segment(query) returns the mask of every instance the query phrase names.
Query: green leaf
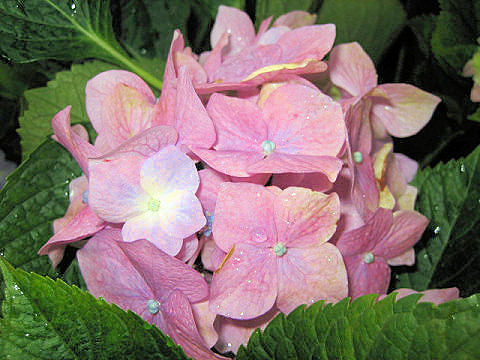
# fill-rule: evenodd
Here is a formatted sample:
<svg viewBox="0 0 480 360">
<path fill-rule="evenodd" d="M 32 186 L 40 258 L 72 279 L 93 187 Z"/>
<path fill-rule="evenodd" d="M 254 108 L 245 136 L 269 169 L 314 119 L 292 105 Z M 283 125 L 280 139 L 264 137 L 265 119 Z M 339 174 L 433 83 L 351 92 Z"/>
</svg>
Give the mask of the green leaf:
<svg viewBox="0 0 480 360">
<path fill-rule="evenodd" d="M 116 40 L 112 27 L 112 20 L 108 0 L 63 0 L 59 1 L 47 0 L 2 0 L 0 4 L 0 35 L 2 39 L 0 50 L 3 55 L 15 62 L 29 62 L 43 59 L 78 60 L 89 58 L 96 58 L 115 63 L 127 69 L 136 73 L 155 87 L 161 88 L 162 82 L 136 63 L 133 59 L 129 57 Z"/>
<path fill-rule="evenodd" d="M 431 42 L 433 52 L 436 58 L 439 62 L 447 71 L 460 74 L 465 64 L 472 56 L 476 47 L 476 40 L 480 35 L 480 2 L 473 0 L 441 0 L 440 5 L 442 9 L 437 19 Z"/>
<path fill-rule="evenodd" d="M 418 16 L 414 18 L 409 20 L 409 26 L 417 37 L 418 44 L 421 50 L 426 57 L 429 57 L 431 53 L 431 40 L 434 29 L 437 16 L 431 15 L 424 15 L 422 16 Z"/>
<path fill-rule="evenodd" d="M 3 359 L 151 359 L 187 359 L 180 348 L 154 326 L 150 325 L 132 312 L 126 312 L 114 305 L 108 304 L 104 301 L 95 299 L 92 295 L 75 287 L 71 287 L 60 280 L 54 281 L 49 278 L 15 269 L 0 257 L 0 267 L 6 282 L 5 299 L 2 305 L 4 318 L 0 320 L 0 354 Z"/>
<path fill-rule="evenodd" d="M 218 6 L 223 5 L 237 8 L 241 10 L 245 10 L 245 0 L 202 0 L 204 1 L 199 1 L 199 5 L 204 5 L 209 11 L 212 19 L 215 19 L 218 11 Z M 265 2 L 261 0 L 257 1 L 257 7 L 258 7 L 260 2 Z"/>
<path fill-rule="evenodd" d="M 63 147 L 51 139 L 47 139 L 14 173 L 9 176 L 7 183 L 0 193 L 0 251 L 14 266 L 44 274 L 53 274 L 49 261 L 47 256 L 39 256 L 37 253 L 40 248 L 53 234 L 52 221 L 64 215 L 69 203 L 68 196 L 68 182 L 81 175 L 81 171 L 74 159 Z"/>
<path fill-rule="evenodd" d="M 325 0 L 322 5 L 319 12 L 317 23 L 334 23 L 336 26 L 336 44 L 358 41 L 376 64 L 380 59 L 382 54 L 395 38 L 398 33 L 402 30 L 406 20 L 406 13 L 402 6 L 398 0 Z"/>
<path fill-rule="evenodd" d="M 380 359 L 476 359 L 480 357 L 480 348 L 478 344 L 480 340 L 480 295 L 443 304 L 437 307 L 430 303 L 417 303 L 419 295 L 408 296 L 395 302 L 392 295 L 377 303 L 375 300 L 377 295 L 367 295 L 350 303 L 348 297 L 335 305 L 319 302 L 309 307 L 301 306 L 286 317 L 282 314 L 276 317 L 267 327 L 263 333 L 257 330 L 249 340 L 248 345 L 239 349 L 237 360 L 258 359 Z"/>
<path fill-rule="evenodd" d="M 267 18 L 271 16 L 275 18 L 281 15 L 291 11 L 297 10 L 312 11 L 314 6 L 316 2 L 315 0 L 299 0 L 295 1 L 281 0 L 257 0 L 256 5 L 256 25 L 259 26 L 262 21 Z"/>
<path fill-rule="evenodd" d="M 20 128 L 17 130 L 21 137 L 21 142 L 24 158 L 38 146 L 46 137 L 52 133 L 51 125 L 51 121 L 55 114 L 67 106 L 72 104 L 71 117 L 72 124 L 89 121 L 87 115 L 85 105 L 85 88 L 87 81 L 94 77 L 99 73 L 114 68 L 114 66 L 98 61 L 94 61 L 79 65 L 73 65 L 71 70 L 57 73 L 56 78 L 48 83 L 46 87 L 28 90 L 24 94 L 26 100 L 28 104 L 28 110 L 19 118 Z"/>
<path fill-rule="evenodd" d="M 466 159 L 452 160 L 446 164 L 440 163 L 434 168 L 427 168 L 418 172 L 414 180 L 413 185 L 418 187 L 417 210 L 430 219 L 430 228 L 416 247 L 416 266 L 414 271 L 405 273 L 399 275 L 396 287 L 407 287 L 422 291 L 429 288 L 459 287 L 463 296 L 480 291 L 480 243 L 479 239 L 480 227 L 480 145 Z"/>
<path fill-rule="evenodd" d="M 473 121 L 480 122 L 480 106 L 475 112 L 468 117 L 468 119 Z"/>
</svg>

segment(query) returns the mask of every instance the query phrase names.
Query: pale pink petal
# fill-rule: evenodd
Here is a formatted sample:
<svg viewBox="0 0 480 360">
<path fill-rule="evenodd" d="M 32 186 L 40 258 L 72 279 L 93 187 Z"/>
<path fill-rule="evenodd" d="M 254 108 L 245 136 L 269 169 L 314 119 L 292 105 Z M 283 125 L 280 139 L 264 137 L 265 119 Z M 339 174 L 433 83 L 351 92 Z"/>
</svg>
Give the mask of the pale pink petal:
<svg viewBox="0 0 480 360">
<path fill-rule="evenodd" d="M 278 26 L 268 30 L 259 37 L 257 39 L 257 44 L 260 45 L 264 45 L 273 44 L 277 42 L 283 35 L 291 30 L 289 27 L 285 26 Z"/>
<path fill-rule="evenodd" d="M 262 119 L 262 113 L 260 108 L 253 103 L 247 100 L 230 97 L 219 94 L 213 94 L 210 99 L 207 108 L 208 113 L 211 117 L 214 123 L 217 136 L 216 150 L 232 150 L 255 151 L 262 152 L 261 143 L 267 138 L 267 128 Z"/>
<path fill-rule="evenodd" d="M 274 217 L 279 241 L 288 247 L 305 248 L 320 244 L 327 241 L 331 237 L 335 231 L 337 222 L 340 215 L 340 204 L 337 193 L 326 195 L 322 193 L 312 191 L 308 189 L 295 187 L 289 187 L 274 199 Z"/>
<path fill-rule="evenodd" d="M 275 195 L 270 191 L 264 187 L 259 185 L 246 183 L 223 183 L 220 187 L 217 200 L 213 222 L 213 234 L 217 244 L 224 252 L 229 252 L 233 245 L 240 243 L 246 243 L 260 245 L 275 244 L 276 240 L 276 231 L 273 216 L 273 207 Z"/>
<path fill-rule="evenodd" d="M 263 159 L 256 159 L 252 156 L 256 161 L 249 159 L 250 165 L 245 160 L 246 169 L 246 173 L 254 174 L 255 173 L 285 173 L 289 172 L 310 173 L 320 172 L 326 175 L 330 182 L 334 182 L 343 164 L 342 160 L 332 156 L 293 155 L 291 154 L 282 153 L 280 151 L 275 152 Z"/>
<path fill-rule="evenodd" d="M 277 268 L 275 255 L 271 249 L 261 247 L 242 243 L 238 243 L 219 269 L 218 268 L 214 274 L 211 285 L 210 292 L 210 309 L 214 312 L 218 314 L 237 319 L 251 319 L 266 313 L 274 304 L 277 294 Z"/>
<path fill-rule="evenodd" d="M 300 249 L 296 248 L 288 248 L 286 254 L 278 259 L 278 289 L 277 306 L 283 313 L 287 314 L 302 304 L 311 304 L 320 300 L 325 300 L 328 302 L 337 302 L 344 298 L 348 295 L 348 286 L 346 269 L 340 253 L 336 247 L 329 243 L 317 244 Z"/>
<path fill-rule="evenodd" d="M 459 289 L 454 287 L 453 288 L 437 289 L 431 289 L 420 292 L 410 289 L 403 288 L 394 290 L 393 292 L 397 293 L 396 300 L 400 299 L 409 295 L 416 294 L 420 294 L 424 295 L 418 300 L 419 303 L 424 302 L 430 302 L 436 305 L 439 305 L 445 302 L 457 299 L 459 298 Z M 383 295 L 378 297 L 378 302 L 387 296 L 386 295 Z"/>
<path fill-rule="evenodd" d="M 262 21 L 259 27 L 256 37 L 256 42 L 258 42 L 258 39 L 266 32 L 270 25 L 273 18 L 274 17 L 270 16 Z"/>
<path fill-rule="evenodd" d="M 193 234 L 184 239 L 182 247 L 175 257 L 184 262 L 186 262 L 190 260 L 195 261 L 192 258 L 197 252 L 199 246 L 199 242 L 197 237 L 196 234 Z"/>
<path fill-rule="evenodd" d="M 140 182 L 143 189 L 152 197 L 159 200 L 160 196 L 177 191 L 185 191 L 196 192 L 200 181 L 194 162 L 186 155 L 174 146 L 170 145 L 162 149 L 154 155 L 145 160 L 141 168 L 140 175 Z"/>
<path fill-rule="evenodd" d="M 182 292 L 188 299 L 192 303 L 205 300 L 208 296 L 208 285 L 199 273 L 186 264 L 158 249 L 146 240 L 140 240 L 131 243 L 123 242 L 119 242 L 118 245 L 122 250 L 132 265 L 153 291 L 158 299 L 162 298 L 172 291 L 177 290 Z"/>
<path fill-rule="evenodd" d="M 214 327 L 214 321 L 217 315 L 209 309 L 209 301 L 208 300 L 193 304 L 192 305 L 192 310 L 197 329 L 202 338 L 206 344 L 209 349 L 214 346 L 218 340 L 218 335 Z"/>
<path fill-rule="evenodd" d="M 89 183 L 88 204 L 97 215 L 104 220 L 109 222 L 118 223 L 124 222 L 128 219 L 144 212 L 148 197 L 140 185 L 140 171 L 144 158 L 137 155 L 128 155 L 114 160 L 102 159 L 93 159 L 89 160 L 89 168 L 90 174 Z"/>
<path fill-rule="evenodd" d="M 356 255 L 354 256 L 344 257 L 345 264 L 347 269 L 349 289 L 349 296 L 354 299 L 361 296 L 373 293 L 380 294 L 386 294 L 390 280 L 390 268 L 383 258 L 375 257 L 374 261 L 370 263 L 365 263 L 363 260 L 363 255 Z"/>
<path fill-rule="evenodd" d="M 304 26 L 293 30 L 285 34 L 278 40 L 277 44 L 281 46 L 283 51 L 283 55 L 282 58 L 283 62 L 296 62 L 305 59 L 316 59 L 321 60 L 332 48 L 336 35 L 335 25 L 331 24 L 326 24 L 322 25 L 316 25 Z"/>
<path fill-rule="evenodd" d="M 208 80 L 213 82 L 214 78 L 214 74 L 217 68 L 220 67 L 223 59 L 223 54 L 224 48 L 228 45 L 229 41 L 229 37 L 228 33 L 224 33 L 221 37 L 217 43 L 208 54 L 209 55 L 204 55 L 205 60 L 203 66 L 203 67 L 208 75 Z M 202 60 L 202 55 L 206 53 L 202 53 L 200 57 L 200 63 Z M 197 86 L 198 84 L 194 84 Z"/>
<path fill-rule="evenodd" d="M 361 216 L 366 219 L 378 208 L 379 200 L 379 192 L 375 178 L 372 162 L 370 156 L 362 155 L 363 158 L 361 163 L 355 163 L 353 166 L 354 176 L 354 180 L 351 194 L 353 203 Z"/>
<path fill-rule="evenodd" d="M 372 112 L 374 116 L 374 121 L 383 123 L 388 133 L 396 137 L 406 137 L 414 135 L 422 129 L 430 119 L 436 107 L 440 103 L 441 99 L 412 85 L 406 84 L 383 84 L 378 87 L 388 94 L 388 101 L 378 97 L 373 97 L 373 105 Z M 394 116 L 385 116 L 386 113 L 392 114 Z"/>
<path fill-rule="evenodd" d="M 256 173 L 254 170 L 252 173 L 247 172 L 247 168 L 252 164 L 254 164 L 263 159 L 263 154 L 259 151 L 251 151 L 251 152 L 239 150 L 221 150 L 223 151 L 208 150 L 191 147 L 192 152 L 211 167 L 220 172 L 231 176 L 242 177 L 249 177 Z"/>
<path fill-rule="evenodd" d="M 174 342 L 181 346 L 186 355 L 197 360 L 204 360 L 227 359 L 214 353 L 209 349 L 197 330 L 191 305 L 187 298 L 179 291 L 173 291 L 161 306 L 161 312 L 164 314 L 166 322 L 166 333 L 172 338 Z"/>
<path fill-rule="evenodd" d="M 337 156 L 345 141 L 345 124 L 341 106 L 330 98 L 319 91 L 303 85 L 295 84 L 285 84 L 270 94 L 265 103 L 263 110 L 263 118 L 268 127 L 268 139 L 274 142 L 279 152 L 300 155 Z"/>
<path fill-rule="evenodd" d="M 209 148 L 214 144 L 216 137 L 215 130 L 212 121 L 208 115 L 206 110 L 194 89 L 187 68 L 181 67 L 178 71 L 179 75 L 177 85 L 177 95 L 175 109 L 175 127 L 179 135 L 178 146 L 184 145 L 188 146 L 193 145 L 205 148 Z"/>
<path fill-rule="evenodd" d="M 221 183 L 230 181 L 229 177 L 223 174 L 212 169 L 207 168 L 199 171 L 198 173 L 200 178 L 200 184 L 196 194 L 200 201 L 204 210 L 212 214 L 215 209 L 215 205 L 219 189 Z"/>
<path fill-rule="evenodd" d="M 418 169 L 418 162 L 410 158 L 403 154 L 399 153 L 394 153 L 394 158 L 406 182 L 408 183 L 412 181 Z"/>
<path fill-rule="evenodd" d="M 82 275 L 85 280 L 89 292 L 96 297 L 103 297 L 107 302 L 111 302 L 116 304 L 125 310 L 129 309 L 134 311 L 138 314 L 150 315 L 146 307 L 146 302 L 150 299 L 154 299 L 154 294 L 152 290 L 137 271 L 123 252 L 118 245 L 121 240 L 121 234 L 119 230 L 115 229 L 107 229 L 100 232 L 90 239 L 84 247 L 76 252 Z"/>
<path fill-rule="evenodd" d="M 407 250 L 407 251 L 400 255 L 393 258 L 387 260 L 387 263 L 392 266 L 396 266 L 405 265 L 411 266 L 414 265 L 415 261 L 415 252 L 413 248 L 411 248 Z"/>
<path fill-rule="evenodd" d="M 227 253 L 222 250 L 217 246 L 213 240 L 207 240 L 203 248 L 201 256 L 203 265 L 205 269 L 212 271 L 218 269 L 221 264 Z"/>
<path fill-rule="evenodd" d="M 146 239 L 161 250 L 172 256 L 177 255 L 181 249 L 183 244 L 183 238 L 179 235 L 169 236 L 158 222 L 158 214 L 153 214 L 148 211 L 127 220 L 122 229 L 122 237 L 124 242 L 132 242 L 137 240 Z"/>
<path fill-rule="evenodd" d="M 213 49 L 217 43 L 225 32 L 230 34 L 230 47 L 229 52 L 225 55 L 233 55 L 250 45 L 255 41 L 255 30 L 252 21 L 246 13 L 236 8 L 220 5 L 218 11 L 216 19 L 210 37 L 211 45 Z"/>
<path fill-rule="evenodd" d="M 153 108 L 155 104 L 156 99 L 153 93 L 148 86 L 140 77 L 133 73 L 122 70 L 109 70 L 98 75 L 88 81 L 86 88 L 86 105 L 87 113 L 94 127 L 101 138 L 104 145 L 108 146 L 110 150 L 116 147 L 129 138 L 154 125 L 152 117 Z M 102 152 L 106 150 L 102 148 Z"/>
<path fill-rule="evenodd" d="M 230 176 L 232 182 L 246 182 L 255 184 L 264 185 L 266 184 L 270 177 L 270 174 L 257 174 L 247 177 L 240 177 Z"/>
<path fill-rule="evenodd" d="M 85 206 L 80 212 L 73 217 L 71 221 L 66 224 L 62 229 L 54 234 L 49 240 L 38 252 L 39 255 L 45 255 L 51 252 L 56 247 L 60 245 L 64 245 L 84 239 L 93 235 L 105 227 L 106 223 L 102 220 L 93 212 L 89 206 Z"/>
<path fill-rule="evenodd" d="M 64 254 L 66 246 L 58 246 L 60 247 L 53 248 L 48 252 L 48 256 L 50 261 L 52 265 L 52 269 L 55 269 L 59 264 L 62 261 Z"/>
<path fill-rule="evenodd" d="M 278 308 L 274 307 L 262 316 L 249 320 L 239 320 L 218 316 L 215 322 L 215 327 L 218 331 L 219 337 L 218 341 L 215 347 L 219 352 L 224 353 L 230 351 L 236 353 L 241 345 L 246 345 L 252 333 L 258 328 L 264 330 L 268 324 L 279 313 Z"/>
<path fill-rule="evenodd" d="M 52 120 L 52 128 L 55 135 L 55 140 L 64 146 L 73 156 L 78 163 L 83 172 L 88 176 L 88 158 L 97 156 L 99 155 L 96 149 L 82 136 L 77 134 L 70 125 L 70 116 L 71 106 L 68 106 L 56 114 Z"/>
<path fill-rule="evenodd" d="M 393 224 L 388 235 L 375 248 L 375 253 L 387 259 L 390 259 L 399 256 L 412 247 L 419 241 L 429 221 L 426 217 L 415 211 L 400 210 L 393 213 Z"/>
<path fill-rule="evenodd" d="M 191 77 L 191 82 L 196 85 L 197 84 L 202 84 L 207 82 L 207 74 L 203 67 L 199 63 L 192 55 L 185 52 L 179 51 L 175 53 L 175 64 L 178 70 L 182 68 L 182 67 L 186 67 Z"/>
<path fill-rule="evenodd" d="M 272 185 L 280 187 L 282 190 L 290 186 L 296 186 L 301 187 L 308 188 L 315 191 L 323 192 L 327 191 L 331 189 L 333 185 L 324 174 L 320 173 L 286 173 L 282 174 L 275 174 L 272 179 Z"/>
<path fill-rule="evenodd" d="M 377 86 L 377 76 L 374 64 L 368 55 L 357 42 L 352 43 L 337 45 L 332 51 L 329 58 L 329 68 L 331 80 L 333 84 L 345 90 L 350 94 L 354 96 L 363 96 L 373 88 Z"/>
<path fill-rule="evenodd" d="M 277 18 L 273 25 L 274 27 L 279 26 L 286 26 L 292 29 L 298 28 L 299 27 L 313 25 L 316 19 L 316 14 L 311 14 L 307 12 L 299 10 L 295 10 L 297 11 L 292 11 L 282 15 Z"/>
</svg>

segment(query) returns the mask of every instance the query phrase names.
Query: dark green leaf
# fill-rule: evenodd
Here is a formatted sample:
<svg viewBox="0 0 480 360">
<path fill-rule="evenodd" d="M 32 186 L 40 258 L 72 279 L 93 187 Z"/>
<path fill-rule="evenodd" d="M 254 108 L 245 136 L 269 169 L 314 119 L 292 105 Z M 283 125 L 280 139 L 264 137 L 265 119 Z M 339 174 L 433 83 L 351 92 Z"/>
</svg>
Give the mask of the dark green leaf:
<svg viewBox="0 0 480 360">
<path fill-rule="evenodd" d="M 2 39 L 0 46 L 1 53 L 14 62 L 29 62 L 43 59 L 78 60 L 89 58 L 96 58 L 115 63 L 135 72 L 147 81 L 158 88 L 161 88 L 161 81 L 141 67 L 130 58 L 118 43 L 113 32 L 111 15 L 108 0 L 63 0 L 59 1 L 47 0 L 3 0 L 0 4 L 0 35 Z"/>
<path fill-rule="evenodd" d="M 435 29 L 433 33 L 431 43 L 434 55 L 439 62 L 447 71 L 460 74 L 465 64 L 472 56 L 476 47 L 476 40 L 480 35 L 480 2 L 473 0 L 441 0 L 440 3 L 442 9 L 437 19 Z"/>
<path fill-rule="evenodd" d="M 399 275 L 396 288 L 406 287 L 418 290 L 424 290 L 428 288 L 459 287 L 463 296 L 480 291 L 480 243 L 479 239 L 480 223 L 480 146 L 465 159 L 453 160 L 446 164 L 440 163 L 434 168 L 427 168 L 418 172 L 413 183 L 418 189 L 417 210 L 430 219 L 430 230 L 426 232 L 420 243 L 416 247 L 417 254 L 415 270 Z"/>
<path fill-rule="evenodd" d="M 55 114 L 67 106 L 72 104 L 71 117 L 72 124 L 83 122 L 88 122 L 85 105 L 85 88 L 87 81 L 102 71 L 113 69 L 113 66 L 99 61 L 85 63 L 81 65 L 73 65 L 70 71 L 65 71 L 57 73 L 55 80 L 50 81 L 46 87 L 28 90 L 24 94 L 29 107 L 19 119 L 20 127 L 18 131 L 21 137 L 21 141 L 24 158 L 37 147 L 40 143 L 44 141 L 45 137 L 52 133 L 51 126 L 51 121 Z"/>
<path fill-rule="evenodd" d="M 35 271 L 41 274 L 51 274 L 51 266 L 47 256 L 40 256 L 36 253 L 40 248 L 53 234 L 52 223 L 54 219 L 64 216 L 68 203 L 68 182 L 74 178 L 80 176 L 81 171 L 76 162 L 64 148 L 49 138 L 9 177 L 7 183 L 0 193 L 0 246 L 1 252 L 10 263 L 29 271 Z"/>
<path fill-rule="evenodd" d="M 429 57 L 431 53 L 431 39 L 435 26 L 437 16 L 431 15 L 426 15 L 422 16 L 419 16 L 409 20 L 409 25 L 415 34 L 417 38 L 418 44 L 425 57 Z"/>
<path fill-rule="evenodd" d="M 398 0 L 325 0 L 320 9 L 317 21 L 319 23 L 334 23 L 336 26 L 336 44 L 351 42 L 355 41 L 361 44 L 365 51 L 367 52 L 374 62 L 378 62 L 382 54 L 395 38 L 398 33 L 402 30 L 406 20 L 406 14 L 402 6 Z"/>
<path fill-rule="evenodd" d="M 2 359 L 139 359 L 187 359 L 181 349 L 155 327 L 150 325 L 132 312 L 126 312 L 114 305 L 108 304 L 104 301 L 95 299 L 92 295 L 75 287 L 71 287 L 60 280 L 54 281 L 45 277 L 15 269 L 0 257 L 0 266 L 6 283 L 5 300 L 2 305 L 3 317 L 0 321 L 0 353 Z"/>
<path fill-rule="evenodd" d="M 245 10 L 245 0 L 202 0 L 204 1 L 199 1 L 199 5 L 201 4 L 207 8 L 208 9 L 212 19 L 215 19 L 218 11 L 218 6 L 223 5 L 237 8 L 241 10 Z M 264 1 L 257 1 L 257 7 L 259 6 L 258 3 Z M 300 8 L 301 6 L 301 1 L 296 3 L 300 4 L 299 5 Z"/>
<path fill-rule="evenodd" d="M 443 304 L 437 307 L 430 303 L 417 303 L 420 295 L 413 295 L 394 302 L 394 296 L 389 296 L 380 302 L 375 301 L 376 295 L 367 295 L 356 300 L 352 303 L 345 299 L 335 305 L 318 303 L 306 308 L 302 305 L 287 317 L 280 315 L 269 324 L 263 333 L 256 331 L 251 337 L 247 346 L 239 349 L 237 360 L 258 359 L 361 359 L 400 359 L 475 359 L 480 357 L 480 349 L 478 345 L 480 338 L 480 295 Z"/>
<path fill-rule="evenodd" d="M 468 119 L 473 121 L 480 122 L 480 106 L 475 113 L 471 114 L 468 118 Z"/>
<path fill-rule="evenodd" d="M 299 0 L 295 1 L 281 0 L 257 0 L 256 5 L 256 21 L 257 27 L 265 19 L 271 16 L 275 18 L 290 11 L 297 10 L 312 11 L 317 1 L 313 0 Z"/>
</svg>

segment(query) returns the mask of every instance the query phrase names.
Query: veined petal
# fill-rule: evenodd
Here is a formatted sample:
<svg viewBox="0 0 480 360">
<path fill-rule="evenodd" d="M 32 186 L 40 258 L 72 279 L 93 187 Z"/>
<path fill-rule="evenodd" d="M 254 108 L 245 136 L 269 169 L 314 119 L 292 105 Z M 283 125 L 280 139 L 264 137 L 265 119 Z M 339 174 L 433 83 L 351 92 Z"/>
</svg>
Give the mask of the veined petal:
<svg viewBox="0 0 480 360">
<path fill-rule="evenodd" d="M 292 247 L 299 248 L 309 248 L 327 241 L 332 236 L 335 231 L 337 222 L 340 216 L 340 203 L 337 194 L 326 195 L 322 193 L 312 191 L 308 189 L 295 187 L 289 187 L 276 197 L 274 203 L 275 222 L 278 236 L 278 241 L 283 243 L 288 248 Z"/>
<path fill-rule="evenodd" d="M 390 268 L 383 258 L 379 257 L 375 257 L 374 261 L 370 263 L 365 263 L 363 260 L 363 254 L 350 257 L 344 257 L 345 264 L 347 269 L 349 288 L 349 296 L 354 299 L 361 296 L 373 293 L 380 294 L 386 294 L 390 280 Z"/>
<path fill-rule="evenodd" d="M 159 200 L 163 196 L 176 191 L 188 191 L 196 193 L 199 183 L 199 177 L 194 162 L 186 155 L 174 146 L 170 145 L 162 149 L 154 155 L 145 160 L 141 168 L 140 175 L 140 182 L 143 189 L 153 198 Z"/>
<path fill-rule="evenodd" d="M 208 297 L 208 286 L 202 276 L 190 266 L 160 250 L 146 240 L 140 240 L 131 243 L 123 242 L 119 242 L 118 245 L 122 250 L 130 262 L 153 291 L 158 299 L 166 298 L 169 293 L 175 290 L 181 291 L 188 299 L 192 303 L 204 300 Z"/>
<path fill-rule="evenodd" d="M 286 26 L 291 29 L 300 28 L 298 27 L 313 25 L 316 19 L 316 15 L 304 11 L 296 10 L 297 11 L 292 11 L 282 15 L 278 17 L 275 21 L 273 25 L 274 27 L 281 26 Z"/>
<path fill-rule="evenodd" d="M 297 307 L 302 304 L 311 304 L 320 300 L 325 300 L 328 302 L 336 302 L 347 296 L 348 290 L 347 274 L 341 254 L 335 246 L 329 243 L 315 244 L 301 249 L 295 248 L 288 248 L 287 253 L 278 259 L 278 283 L 279 289 L 278 291 L 277 306 L 283 313 L 288 314 Z"/>
<path fill-rule="evenodd" d="M 260 185 L 245 183 L 223 183 L 220 187 L 218 194 L 213 222 L 213 234 L 217 244 L 223 251 L 228 252 L 236 244 L 241 243 L 271 245 L 275 244 L 277 237 L 274 219 L 274 212 L 273 207 L 275 195 L 265 187 Z"/>
<path fill-rule="evenodd" d="M 129 154 L 114 160 L 104 159 L 89 159 L 89 170 L 90 174 L 89 183 L 88 204 L 97 215 L 106 221 L 116 223 L 124 222 L 131 218 L 144 212 L 148 200 L 148 196 L 142 188 L 140 184 L 140 171 L 144 158 L 136 154 Z"/>
<path fill-rule="evenodd" d="M 209 168 L 199 170 L 200 184 L 196 194 L 202 204 L 203 209 L 213 215 L 215 209 L 215 205 L 219 189 L 221 183 L 225 182 L 229 182 L 231 180 L 228 176 Z"/>
<path fill-rule="evenodd" d="M 243 243 L 237 243 L 233 251 L 223 264 L 214 274 L 211 285 L 210 294 L 210 310 L 216 313 L 236 319 L 251 319 L 266 313 L 274 304 L 277 294 L 277 267 L 274 253 L 269 249 Z"/>
<path fill-rule="evenodd" d="M 353 43 L 343 44 L 335 46 L 330 55 L 329 60 L 329 69 L 332 82 L 337 86 L 345 90 L 350 94 L 354 96 L 363 96 L 373 88 L 377 86 L 377 75 L 374 64 L 367 54 L 358 43 L 354 42 Z"/>
<path fill-rule="evenodd" d="M 414 135 L 423 128 L 430 119 L 436 107 L 440 103 L 441 99 L 434 95 L 408 84 L 383 84 L 378 87 L 388 94 L 388 101 L 375 97 L 372 110 L 376 123 L 381 122 L 385 127 L 388 133 L 396 137 L 406 137 Z M 385 116 L 386 112 L 394 116 Z"/>
<path fill-rule="evenodd" d="M 331 189 L 333 185 L 323 173 L 285 173 L 281 174 L 275 174 L 272 179 L 272 185 L 280 187 L 282 190 L 290 186 L 294 186 L 308 188 L 315 191 L 323 192 L 327 191 Z"/>
</svg>

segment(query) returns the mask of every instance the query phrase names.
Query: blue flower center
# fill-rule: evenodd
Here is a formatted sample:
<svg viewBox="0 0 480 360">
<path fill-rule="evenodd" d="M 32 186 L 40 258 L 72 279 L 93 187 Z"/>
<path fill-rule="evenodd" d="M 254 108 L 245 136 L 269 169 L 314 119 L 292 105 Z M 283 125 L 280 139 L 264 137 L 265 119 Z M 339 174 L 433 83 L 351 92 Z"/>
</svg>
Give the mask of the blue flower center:
<svg viewBox="0 0 480 360">
<path fill-rule="evenodd" d="M 146 304 L 147 309 L 151 314 L 155 314 L 158 313 L 160 305 L 161 304 L 157 301 L 153 299 L 151 299 L 147 301 L 147 306 Z"/>
<path fill-rule="evenodd" d="M 269 140 L 264 140 L 261 145 L 265 156 L 267 156 L 274 152 L 276 146 L 274 142 Z"/>
<path fill-rule="evenodd" d="M 155 199 L 151 198 L 148 203 L 148 210 L 152 211 L 153 212 L 157 212 L 159 210 L 161 203 L 160 201 Z"/>
<path fill-rule="evenodd" d="M 366 264 L 370 264 L 371 263 L 375 260 L 375 255 L 370 252 L 369 252 L 365 254 L 364 255 L 363 259 Z"/>
<path fill-rule="evenodd" d="M 362 163 L 363 160 L 363 156 L 361 152 L 357 151 L 353 153 L 353 159 L 355 163 L 358 163 L 356 164 Z"/>
<path fill-rule="evenodd" d="M 287 249 L 283 243 L 276 243 L 273 248 L 273 250 L 277 256 L 281 257 L 282 256 L 286 253 Z"/>
</svg>

